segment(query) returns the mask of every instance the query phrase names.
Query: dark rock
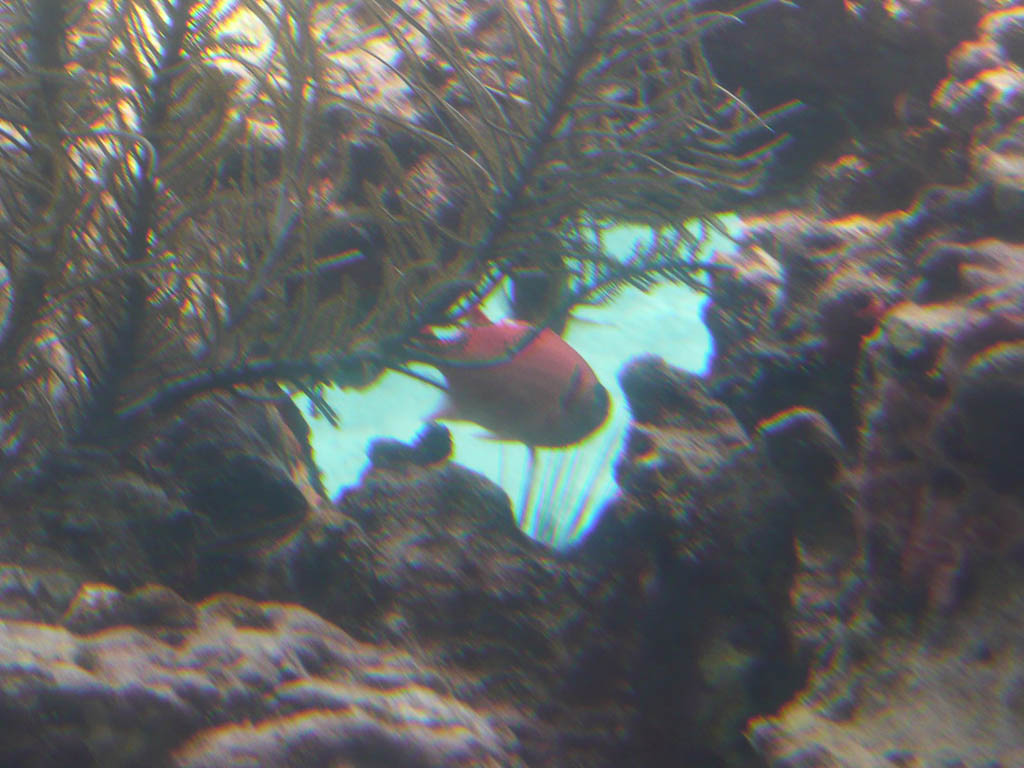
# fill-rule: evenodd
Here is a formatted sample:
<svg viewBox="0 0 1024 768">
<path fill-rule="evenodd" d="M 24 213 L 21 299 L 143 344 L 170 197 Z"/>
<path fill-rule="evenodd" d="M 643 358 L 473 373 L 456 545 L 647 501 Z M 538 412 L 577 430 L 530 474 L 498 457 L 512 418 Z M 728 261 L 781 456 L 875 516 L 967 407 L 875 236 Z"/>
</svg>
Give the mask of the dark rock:
<svg viewBox="0 0 1024 768">
<path fill-rule="evenodd" d="M 629 745 L 646 765 L 673 759 L 745 761 L 747 746 L 730 736 L 753 714 L 776 706 L 802 680 L 802 669 L 793 656 L 788 628 L 772 618 L 779 606 L 786 604 L 794 560 L 791 506 L 767 464 L 728 408 L 708 394 L 700 378 L 671 368 L 655 357 L 632 360 L 620 377 L 636 419 L 615 472 L 625 499 L 609 508 L 580 549 L 580 556 L 608 562 L 610 557 L 637 563 L 646 585 L 644 616 L 645 661 L 633 672 L 643 719 Z"/>
<path fill-rule="evenodd" d="M 450 433 L 447 428 L 436 422 L 431 422 L 422 429 L 411 444 L 388 438 L 383 438 L 372 441 L 368 450 L 368 458 L 375 469 L 399 469 L 404 465 L 426 466 L 448 460 L 452 451 L 452 442 Z"/>
<path fill-rule="evenodd" d="M 437 675 L 402 653 L 361 644 L 303 609 L 222 597 L 188 609 L 194 619 L 175 648 L 132 627 L 111 628 L 99 634 L 77 637 L 59 627 L 9 621 L 0 626 L 0 763 L 56 768 L 74 757 L 75 765 L 130 766 L 168 764 L 194 766 L 281 765 L 334 765 L 343 759 L 356 759 L 359 765 L 508 766 L 520 764 L 513 756 L 514 739 L 502 723 L 445 693 Z M 109 589 L 95 584 L 93 594 L 112 594 Z"/>
<path fill-rule="evenodd" d="M 984 34 L 992 39 L 999 47 L 1004 56 L 1018 66 L 1024 68 L 1024 9 L 1011 7 L 987 17 L 981 28 Z"/>
<path fill-rule="evenodd" d="M 821 414 L 806 408 L 795 408 L 781 413 L 759 425 L 758 434 L 764 442 L 769 459 L 791 485 L 801 485 L 817 488 L 827 487 L 837 481 L 844 459 L 845 450 L 839 438 Z"/>
</svg>

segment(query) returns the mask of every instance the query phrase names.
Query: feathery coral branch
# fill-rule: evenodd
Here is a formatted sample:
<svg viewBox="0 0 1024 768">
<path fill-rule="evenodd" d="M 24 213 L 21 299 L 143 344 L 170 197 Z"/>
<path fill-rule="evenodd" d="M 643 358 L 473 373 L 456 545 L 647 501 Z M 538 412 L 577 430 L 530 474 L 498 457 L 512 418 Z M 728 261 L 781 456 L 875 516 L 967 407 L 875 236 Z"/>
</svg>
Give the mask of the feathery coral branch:
<svg viewBox="0 0 1024 768">
<path fill-rule="evenodd" d="M 0 298 L 9 310 L 0 334 L 0 400 L 7 451 L 0 455 L 0 469 L 72 441 L 96 441 L 167 414 L 201 392 L 282 382 L 311 391 L 327 381 L 356 386 L 428 353 L 415 343 L 423 325 L 453 322 L 504 278 L 541 273 L 556 284 L 550 317 L 611 296 L 620 287 L 667 279 L 697 284 L 696 244 L 676 242 L 618 263 L 597 252 L 587 233 L 593 221 L 622 218 L 664 225 L 712 215 L 707 200 L 717 189 L 756 189 L 771 152 L 741 152 L 740 143 L 764 125 L 740 100 L 717 84 L 700 46 L 700 34 L 729 16 L 692 8 L 689 0 L 493 0 L 482 8 L 417 0 L 369 0 L 327 3 L 316 0 L 95 0 L 88 4 L 19 0 L 0 8 L 0 202 Z"/>
</svg>

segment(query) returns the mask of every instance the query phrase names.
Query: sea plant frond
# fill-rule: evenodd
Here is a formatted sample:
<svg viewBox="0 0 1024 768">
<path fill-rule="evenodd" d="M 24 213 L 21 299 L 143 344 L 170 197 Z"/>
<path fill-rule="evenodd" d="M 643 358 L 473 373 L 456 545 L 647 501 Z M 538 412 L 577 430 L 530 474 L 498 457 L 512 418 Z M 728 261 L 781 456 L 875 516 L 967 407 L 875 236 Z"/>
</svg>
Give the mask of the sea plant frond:
<svg viewBox="0 0 1024 768">
<path fill-rule="evenodd" d="M 417 342 L 424 326 L 456 322 L 505 278 L 537 270 L 563 281 L 551 313 L 606 300 L 625 285 L 647 288 L 658 279 L 700 284 L 696 244 L 670 241 L 620 262 L 601 254 L 583 221 L 634 220 L 665 227 L 696 217 L 712 223 L 715 195 L 756 190 L 772 150 L 750 151 L 752 132 L 766 129 L 762 120 L 715 80 L 699 42 L 708 29 L 732 19 L 727 13 L 683 0 L 496 0 L 487 8 L 452 0 L 340 0 L 11 0 L 0 5 L 0 302 L 0 411 L 9 450 L 0 454 L 0 472 L 71 441 L 97 441 L 173 412 L 195 394 L 275 382 L 315 392 L 324 383 L 365 386 L 382 370 L 428 356 Z"/>
</svg>

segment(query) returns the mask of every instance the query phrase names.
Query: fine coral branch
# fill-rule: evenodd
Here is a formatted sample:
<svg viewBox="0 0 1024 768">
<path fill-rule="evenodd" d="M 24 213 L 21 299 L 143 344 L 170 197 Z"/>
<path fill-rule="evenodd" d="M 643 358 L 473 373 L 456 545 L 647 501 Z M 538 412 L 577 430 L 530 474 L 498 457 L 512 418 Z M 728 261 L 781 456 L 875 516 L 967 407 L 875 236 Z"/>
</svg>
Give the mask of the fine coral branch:
<svg viewBox="0 0 1024 768">
<path fill-rule="evenodd" d="M 50 275 L 56 264 L 55 199 L 59 193 L 60 138 L 57 130 L 61 97 L 61 77 L 67 29 L 66 4 L 63 0 L 40 0 L 33 4 L 28 16 L 28 65 L 32 76 L 25 124 L 28 128 L 29 168 L 25 170 L 32 182 L 26 186 L 26 215 L 43 223 L 43 234 L 25 247 L 21 258 L 9 258 L 6 265 L 11 283 L 11 305 L 0 342 L 0 389 L 9 390 L 21 375 L 22 349 L 32 334 L 45 305 Z M 8 206 L 17 201 L 7 198 Z"/>
<path fill-rule="evenodd" d="M 685 3 L 648 0 L 494 2 L 482 5 L 385 0 L 327 3 L 316 0 L 101 0 L 86 4 L 24 1 L 0 6 L 0 224 L 1 297 L 10 311 L 0 334 L 0 382 L 6 442 L 12 443 L 14 413 L 32 414 L 41 427 L 18 433 L 37 455 L 71 441 L 102 441 L 115 432 L 144 434 L 147 418 L 172 414 L 190 398 L 208 391 L 284 383 L 315 394 L 322 384 L 365 386 L 385 367 L 400 368 L 432 354 L 419 343 L 424 326 L 457 322 L 503 279 L 540 274 L 552 284 L 551 301 L 532 321 L 539 329 L 577 304 L 600 302 L 628 284 L 645 290 L 657 278 L 696 284 L 696 246 L 639 254 L 623 264 L 596 252 L 585 235 L 593 220 L 625 219 L 664 226 L 708 216 L 717 190 L 755 190 L 771 152 L 738 151 L 759 118 L 716 83 L 700 48 L 700 34 L 718 19 Z"/>
<path fill-rule="evenodd" d="M 105 357 L 105 370 L 92 387 L 92 402 L 83 419 L 80 437 L 87 440 L 95 436 L 97 431 L 108 429 L 124 381 L 137 361 L 139 343 L 144 324 L 149 286 L 145 276 L 131 272 L 125 278 L 125 300 L 122 316 L 111 337 Z M 142 102 L 149 106 L 142 118 L 142 136 L 157 158 L 161 156 L 163 147 L 162 132 L 173 106 L 172 80 L 181 68 L 185 39 L 189 31 L 194 0 L 180 0 L 168 7 L 169 20 L 160 55 Z M 147 259 L 157 210 L 157 180 L 155 174 L 146 172 L 155 165 L 148 162 L 138 173 L 122 261 L 129 267 Z"/>
<path fill-rule="evenodd" d="M 539 123 L 535 128 L 516 175 L 502 195 L 495 207 L 491 226 L 476 248 L 475 263 L 485 258 L 497 239 L 511 223 L 513 214 L 522 204 L 522 199 L 533 182 L 557 127 L 562 121 L 572 101 L 573 92 L 580 87 L 579 76 L 588 62 L 596 53 L 595 47 L 599 36 L 603 33 L 613 10 L 617 4 L 616 0 L 602 0 L 563 65 L 563 69 L 556 88 Z"/>
</svg>

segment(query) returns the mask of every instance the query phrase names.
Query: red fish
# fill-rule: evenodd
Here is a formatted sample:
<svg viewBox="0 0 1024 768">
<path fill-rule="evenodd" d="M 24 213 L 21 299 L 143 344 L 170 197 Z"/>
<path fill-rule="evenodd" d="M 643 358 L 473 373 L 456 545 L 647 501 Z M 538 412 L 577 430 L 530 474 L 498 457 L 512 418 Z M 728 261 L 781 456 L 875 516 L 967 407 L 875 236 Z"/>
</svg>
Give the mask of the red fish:
<svg viewBox="0 0 1024 768">
<path fill-rule="evenodd" d="M 607 418 L 610 403 L 608 393 L 585 360 L 560 336 L 546 328 L 510 359 L 507 354 L 534 326 L 514 320 L 491 321 L 477 309 L 471 314 L 470 321 L 453 339 L 436 340 L 441 355 L 455 362 L 481 364 L 467 366 L 438 364 L 446 382 L 447 400 L 434 419 L 474 422 L 492 432 L 496 438 L 522 442 L 531 447 L 560 447 L 575 444 L 597 429 Z"/>
</svg>

